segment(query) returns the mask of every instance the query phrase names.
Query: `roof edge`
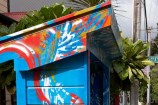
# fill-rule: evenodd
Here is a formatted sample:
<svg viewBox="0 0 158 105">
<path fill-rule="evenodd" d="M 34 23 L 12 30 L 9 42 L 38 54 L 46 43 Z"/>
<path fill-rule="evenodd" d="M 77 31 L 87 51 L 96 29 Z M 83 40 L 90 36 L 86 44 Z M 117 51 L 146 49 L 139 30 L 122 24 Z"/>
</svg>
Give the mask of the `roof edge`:
<svg viewBox="0 0 158 105">
<path fill-rule="evenodd" d="M 0 17 L 7 20 L 8 21 L 13 22 L 17 22 L 17 21 L 7 16 L 2 13 L 0 13 Z"/>
</svg>

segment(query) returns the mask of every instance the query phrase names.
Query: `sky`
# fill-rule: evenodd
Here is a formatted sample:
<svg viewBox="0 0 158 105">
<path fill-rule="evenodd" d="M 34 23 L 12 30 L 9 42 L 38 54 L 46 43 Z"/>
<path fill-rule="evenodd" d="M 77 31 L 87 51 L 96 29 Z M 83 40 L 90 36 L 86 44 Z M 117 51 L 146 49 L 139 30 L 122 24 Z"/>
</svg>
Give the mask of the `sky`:
<svg viewBox="0 0 158 105">
<path fill-rule="evenodd" d="M 124 35 L 127 36 L 131 37 L 132 31 L 132 0 L 113 0 L 113 7 L 115 12 L 115 16 L 116 16 L 118 24 L 120 31 L 123 31 Z M 116 11 L 115 9 L 119 10 L 121 11 Z M 119 6 L 120 7 L 115 7 L 115 6 Z"/>
<path fill-rule="evenodd" d="M 131 36 L 132 34 L 132 20 L 133 14 L 132 16 L 133 7 L 132 2 L 133 4 L 133 0 L 113 0 L 113 4 L 115 9 L 122 10 L 120 11 L 115 11 L 116 14 L 115 15 L 117 19 L 117 21 L 119 25 L 119 29 L 124 32 L 124 36 L 127 37 L 133 37 Z M 146 0 L 147 17 L 148 21 L 148 26 L 154 28 L 157 28 L 157 24 L 155 23 L 158 23 L 158 0 Z M 141 38 L 144 39 L 145 39 L 146 35 L 145 37 L 146 34 L 144 28 L 145 30 L 144 23 L 144 6 L 142 6 L 142 17 L 141 34 Z M 151 37 L 152 39 L 156 36 L 157 30 L 155 29 L 153 30 L 152 31 Z M 115 7 L 115 6 L 119 6 L 120 7 Z"/>
</svg>

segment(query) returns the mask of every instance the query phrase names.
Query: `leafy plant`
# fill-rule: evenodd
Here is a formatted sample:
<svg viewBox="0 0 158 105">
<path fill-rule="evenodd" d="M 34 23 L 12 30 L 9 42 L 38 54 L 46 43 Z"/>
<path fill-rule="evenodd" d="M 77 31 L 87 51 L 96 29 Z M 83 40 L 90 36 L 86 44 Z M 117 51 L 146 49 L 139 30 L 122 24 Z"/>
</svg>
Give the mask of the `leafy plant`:
<svg viewBox="0 0 158 105">
<path fill-rule="evenodd" d="M 18 24 L 14 23 L 9 27 L 3 26 L 5 25 L 0 25 L 0 36 L 2 36 L 7 35 L 20 30 L 36 25 L 53 19 L 66 15 L 72 12 L 72 10 L 71 8 L 67 8 L 62 4 L 53 4 L 52 6 L 48 7 L 45 6 L 43 7 L 38 11 L 37 10 L 27 13 L 27 15 L 20 20 Z M 13 62 L 9 62 L 11 61 L 4 63 L 0 64 L 0 88 L 8 87 L 7 88 L 7 89 L 11 94 L 14 93 L 15 93 L 15 73 L 13 69 Z"/>
<path fill-rule="evenodd" d="M 64 16 L 72 12 L 72 8 L 71 7 L 67 8 L 62 4 L 58 4 L 56 3 L 49 7 L 45 6 L 42 7 L 39 11 L 35 10 L 31 12 L 27 13 L 27 15 L 21 19 L 17 25 L 16 30 L 17 31 L 30 27 L 35 25 L 40 24 L 47 21 L 58 18 L 62 16 Z"/>
<path fill-rule="evenodd" d="M 0 25 L 0 36 L 2 36 L 13 33 L 14 31 L 15 33 L 16 27 L 16 23 L 14 23 L 9 26 L 11 27 L 3 26 L 5 25 Z"/>
<path fill-rule="evenodd" d="M 151 77 L 151 99 L 154 103 L 154 101 L 157 102 L 158 102 L 158 63 L 151 71 L 150 73 Z"/>
<path fill-rule="evenodd" d="M 147 87 L 145 86 L 141 86 L 139 90 L 139 101 L 145 103 L 146 103 L 147 99 Z M 145 105 L 144 103 L 143 105 Z"/>
<path fill-rule="evenodd" d="M 158 33 L 157 36 L 154 38 L 155 39 L 151 41 L 151 55 L 153 56 L 158 55 Z"/>
<path fill-rule="evenodd" d="M 0 64 L 0 88 L 2 88 L 2 89 L 6 87 L 8 91 L 12 94 L 16 93 L 15 92 L 15 73 L 13 69 L 13 61 L 10 61 Z"/>
<path fill-rule="evenodd" d="M 121 80 L 123 81 L 128 80 L 131 82 L 129 83 L 133 83 L 135 78 L 139 80 L 141 86 L 147 86 L 148 81 L 149 82 L 147 77 L 142 70 L 147 66 L 153 66 L 154 64 L 153 62 L 149 61 L 147 56 L 144 53 L 148 48 L 149 45 L 144 43 L 140 40 L 139 40 L 134 43 L 129 38 L 125 38 L 124 40 L 123 38 L 123 55 L 121 59 L 113 61 L 112 64 L 112 66 L 114 70 L 114 72 L 116 72 Z"/>
</svg>

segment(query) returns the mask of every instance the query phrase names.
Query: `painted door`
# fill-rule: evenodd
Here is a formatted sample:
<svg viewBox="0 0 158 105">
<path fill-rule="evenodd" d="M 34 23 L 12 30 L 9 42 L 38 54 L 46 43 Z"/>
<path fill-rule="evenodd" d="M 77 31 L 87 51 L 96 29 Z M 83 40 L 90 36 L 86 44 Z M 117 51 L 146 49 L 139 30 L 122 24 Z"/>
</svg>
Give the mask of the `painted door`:
<svg viewBox="0 0 158 105">
<path fill-rule="evenodd" d="M 72 57 L 67 58 L 54 63 L 48 64 L 48 65 L 37 68 L 30 71 L 26 71 L 26 72 L 22 74 L 25 75 L 26 79 L 26 87 L 27 85 L 26 91 L 27 105 L 41 105 L 45 104 L 52 105 L 58 105 L 56 104 L 63 105 L 77 105 L 75 104 L 84 105 L 88 105 L 88 82 L 87 78 L 88 74 L 88 65 L 87 58 L 85 53 L 80 53 L 82 54 L 78 54 Z"/>
</svg>

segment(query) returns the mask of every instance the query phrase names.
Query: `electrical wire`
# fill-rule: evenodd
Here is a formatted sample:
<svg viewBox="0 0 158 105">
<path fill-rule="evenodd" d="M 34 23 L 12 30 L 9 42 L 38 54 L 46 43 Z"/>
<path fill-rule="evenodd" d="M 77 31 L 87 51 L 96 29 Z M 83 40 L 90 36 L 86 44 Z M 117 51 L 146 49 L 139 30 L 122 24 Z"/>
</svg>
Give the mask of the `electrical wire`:
<svg viewBox="0 0 158 105">
<path fill-rule="evenodd" d="M 115 11 L 124 12 L 128 12 L 124 10 L 114 9 Z"/>
<path fill-rule="evenodd" d="M 123 17 L 127 19 L 132 19 L 129 17 L 127 17 L 123 15 L 116 13 L 115 14 L 122 17 Z"/>
<path fill-rule="evenodd" d="M 151 30 L 155 30 L 158 29 L 158 28 L 150 28 L 150 29 Z M 141 31 L 149 30 L 147 29 L 141 29 Z"/>
</svg>

